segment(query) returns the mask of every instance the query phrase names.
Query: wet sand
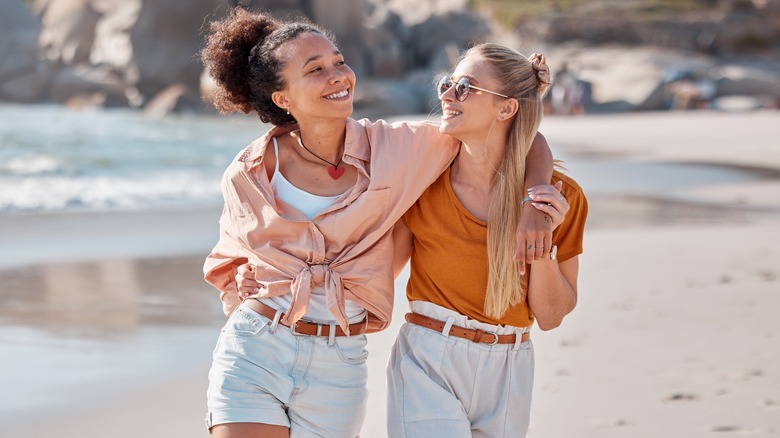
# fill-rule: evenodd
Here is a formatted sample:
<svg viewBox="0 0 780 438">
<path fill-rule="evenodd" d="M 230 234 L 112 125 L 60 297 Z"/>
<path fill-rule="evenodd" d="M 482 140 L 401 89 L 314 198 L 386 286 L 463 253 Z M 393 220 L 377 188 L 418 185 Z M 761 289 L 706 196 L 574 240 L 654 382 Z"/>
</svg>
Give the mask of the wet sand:
<svg viewBox="0 0 780 438">
<path fill-rule="evenodd" d="M 774 314 L 780 306 L 780 151 L 776 129 L 780 113 L 667 113 L 546 119 L 542 128 L 555 152 L 588 193 L 591 209 L 580 273 L 578 306 L 561 327 L 550 332 L 532 331 L 536 354 L 536 376 L 530 437 L 629 437 L 740 435 L 770 437 L 780 433 L 780 352 Z M 217 206 L 202 209 L 39 217 L 0 216 L 0 293 L 5 301 L 0 312 L 0 355 L 5 359 L 1 376 L 0 423 L 4 425 L 3 435 L 25 437 L 207 437 L 202 419 L 209 357 L 223 317 L 214 291 L 200 279 L 200 263 L 216 235 Z M 395 320 L 388 330 L 370 337 L 368 416 L 361 437 L 384 437 L 384 364 L 406 308 L 403 292 L 406 272 L 396 282 Z"/>
</svg>

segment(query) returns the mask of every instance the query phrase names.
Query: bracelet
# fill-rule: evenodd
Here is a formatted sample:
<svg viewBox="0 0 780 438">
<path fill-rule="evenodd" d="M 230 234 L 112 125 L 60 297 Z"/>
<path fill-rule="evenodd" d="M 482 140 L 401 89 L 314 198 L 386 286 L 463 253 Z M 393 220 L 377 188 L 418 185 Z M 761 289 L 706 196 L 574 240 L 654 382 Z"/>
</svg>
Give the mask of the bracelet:
<svg viewBox="0 0 780 438">
<path fill-rule="evenodd" d="M 553 244 L 550 251 L 549 256 L 548 254 L 547 260 L 554 261 L 557 259 L 557 245 Z"/>
<path fill-rule="evenodd" d="M 533 201 L 533 200 L 530 196 L 526 196 L 520 203 L 521 207 L 527 202 L 529 201 Z"/>
</svg>

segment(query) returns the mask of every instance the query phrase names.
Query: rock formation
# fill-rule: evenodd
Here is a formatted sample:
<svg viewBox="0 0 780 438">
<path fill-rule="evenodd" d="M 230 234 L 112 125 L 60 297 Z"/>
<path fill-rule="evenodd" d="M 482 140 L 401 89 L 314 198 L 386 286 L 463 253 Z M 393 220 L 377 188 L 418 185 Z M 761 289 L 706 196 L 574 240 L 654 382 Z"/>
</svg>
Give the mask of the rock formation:
<svg viewBox="0 0 780 438">
<path fill-rule="evenodd" d="M 203 28 L 209 20 L 222 17 L 229 8 L 239 4 L 250 9 L 268 11 L 277 17 L 304 16 L 332 31 L 359 79 L 355 103 L 357 115 L 376 116 L 429 111 L 438 102 L 431 86 L 433 74 L 448 71 L 459 52 L 474 43 L 494 38 L 494 27 L 486 17 L 470 10 L 468 0 L 173 0 L 157 1 L 129 0 L 35 0 L 31 6 L 19 0 L 0 0 L 0 101 L 61 103 L 76 106 L 115 106 L 144 108 L 156 113 L 207 110 L 201 98 L 214 86 L 203 74 L 197 55 L 203 41 Z M 654 56 L 625 58 L 640 63 L 633 67 L 616 60 L 625 75 L 618 77 L 594 64 L 598 56 L 588 57 L 589 47 L 605 43 L 664 47 L 679 54 L 683 60 L 704 54 L 739 54 L 770 49 L 780 41 L 780 1 L 753 1 L 751 6 L 719 14 L 679 16 L 669 20 L 639 20 L 619 15 L 576 15 L 556 14 L 546 17 L 520 20 L 514 33 L 522 39 L 522 49 L 565 46 L 576 40 L 581 50 L 558 50 L 571 66 L 572 84 L 587 84 L 591 108 L 644 110 L 667 109 L 671 91 L 691 92 L 690 84 L 672 85 Z M 712 100 L 727 95 L 761 95 L 780 102 L 777 67 L 743 66 L 739 69 L 709 57 L 705 67 L 689 71 L 694 83 L 705 91 L 713 89 Z"/>
</svg>

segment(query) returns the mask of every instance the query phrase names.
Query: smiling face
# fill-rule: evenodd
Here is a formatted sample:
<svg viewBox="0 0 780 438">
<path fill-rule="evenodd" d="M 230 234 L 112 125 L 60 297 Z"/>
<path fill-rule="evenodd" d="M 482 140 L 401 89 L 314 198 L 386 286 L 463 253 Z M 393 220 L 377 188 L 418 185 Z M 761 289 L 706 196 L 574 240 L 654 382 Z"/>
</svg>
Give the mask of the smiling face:
<svg viewBox="0 0 780 438">
<path fill-rule="evenodd" d="M 307 32 L 279 47 L 279 58 L 285 63 L 281 73 L 286 85 L 284 89 L 273 93 L 274 102 L 291 113 L 299 123 L 312 119 L 345 119 L 351 115 L 353 108 L 353 92 L 356 79 L 353 71 L 344 61 L 344 57 L 330 40 L 317 33 Z"/>
<path fill-rule="evenodd" d="M 471 88 L 465 100 L 461 102 L 456 98 L 455 87 L 451 87 L 441 95 L 442 115 L 440 131 L 453 136 L 463 141 L 474 134 L 484 137 L 484 133 L 488 131 L 497 120 L 500 111 L 506 100 L 505 98 Z M 474 86 L 488 90 L 500 90 L 499 84 L 489 66 L 476 54 L 470 54 L 458 64 L 451 77 L 454 82 L 464 77 Z"/>
</svg>

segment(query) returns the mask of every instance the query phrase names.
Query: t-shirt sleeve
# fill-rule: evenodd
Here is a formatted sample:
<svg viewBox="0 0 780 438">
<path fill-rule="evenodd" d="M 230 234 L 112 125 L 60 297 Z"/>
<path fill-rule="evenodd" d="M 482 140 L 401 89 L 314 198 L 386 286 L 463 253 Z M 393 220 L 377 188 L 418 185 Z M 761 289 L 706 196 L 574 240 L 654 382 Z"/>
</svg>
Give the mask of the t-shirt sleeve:
<svg viewBox="0 0 780 438">
<path fill-rule="evenodd" d="M 563 180 L 562 194 L 566 199 L 570 207 L 563 221 L 554 232 L 552 237 L 553 243 L 558 246 L 557 259 L 561 262 L 575 257 L 583 252 L 583 244 L 584 230 L 588 212 L 588 205 L 587 200 L 580 186 L 570 177 L 558 174 L 553 176 L 553 182 L 559 180 Z"/>
</svg>

